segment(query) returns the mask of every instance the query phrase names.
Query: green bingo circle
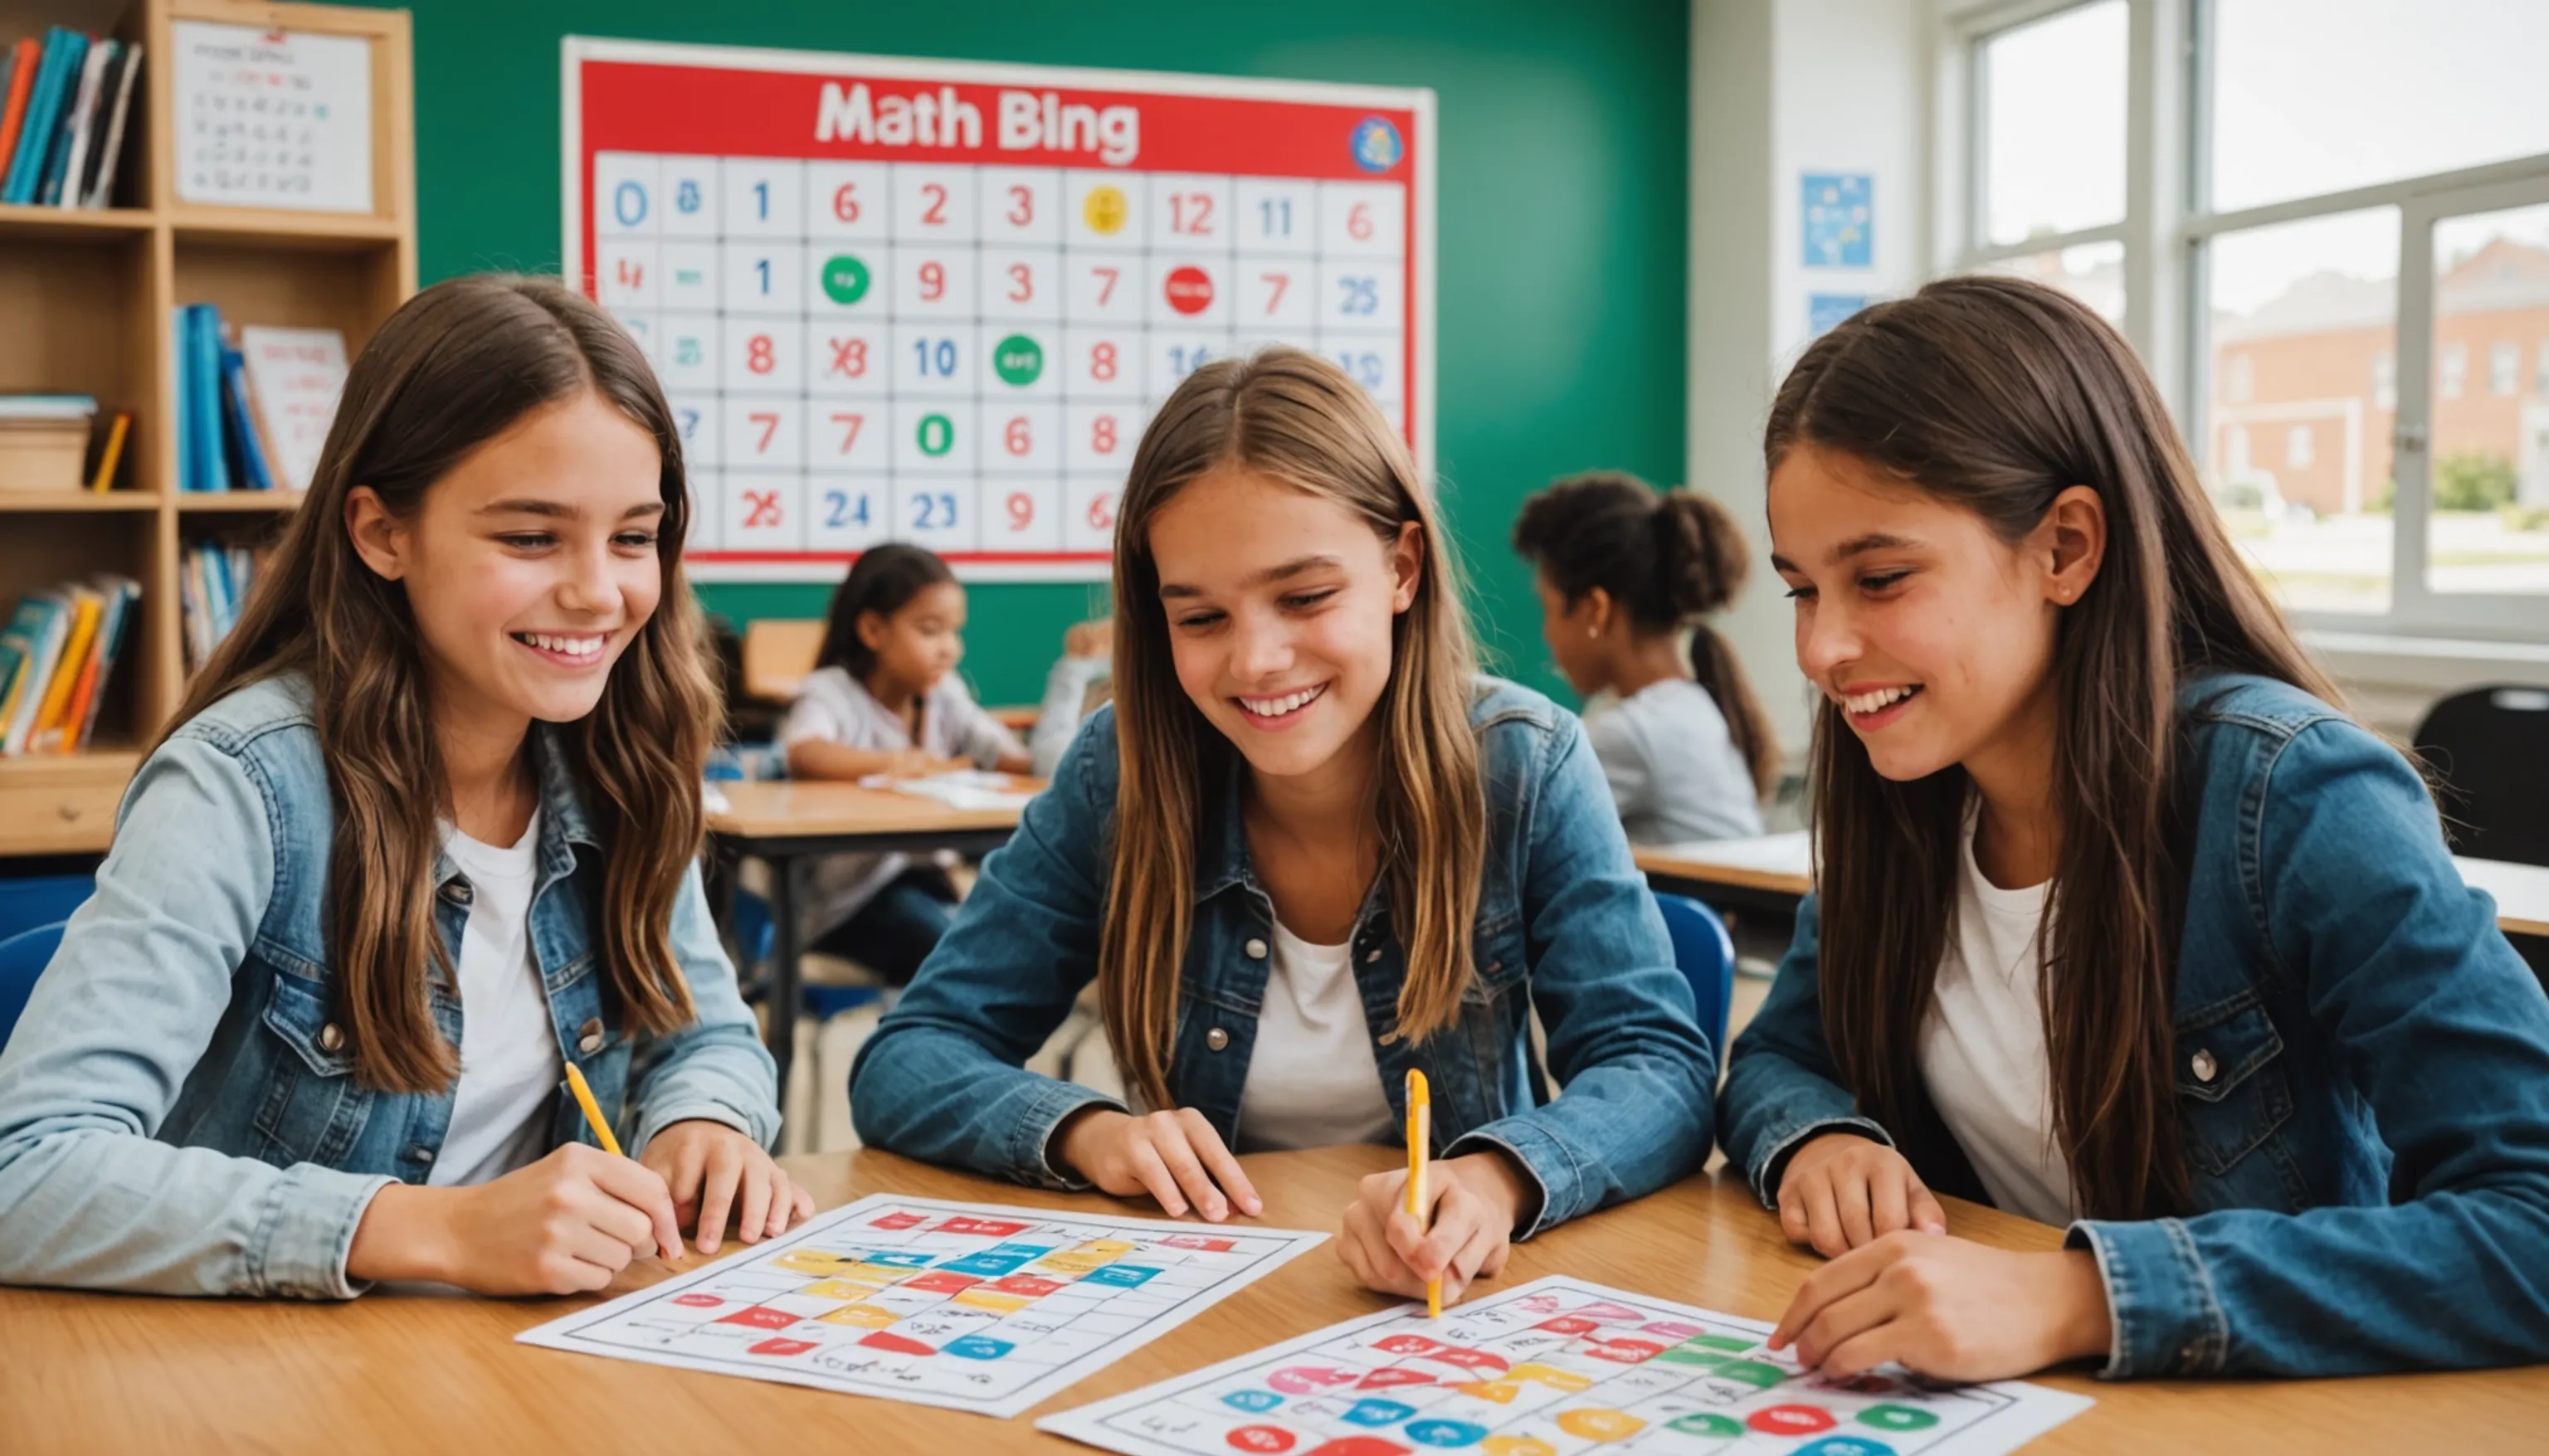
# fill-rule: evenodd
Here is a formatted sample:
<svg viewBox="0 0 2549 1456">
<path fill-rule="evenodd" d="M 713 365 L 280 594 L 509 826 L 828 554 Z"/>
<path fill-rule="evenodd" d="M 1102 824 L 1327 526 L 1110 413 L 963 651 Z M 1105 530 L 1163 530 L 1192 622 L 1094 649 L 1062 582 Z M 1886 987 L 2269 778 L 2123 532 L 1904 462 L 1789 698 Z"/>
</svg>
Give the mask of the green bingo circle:
<svg viewBox="0 0 2549 1456">
<path fill-rule="evenodd" d="M 849 255 L 837 255 L 828 260 L 821 270 L 820 282 L 825 293 L 834 303 L 845 306 L 854 305 L 864 297 L 871 284 L 870 270 L 859 258 Z"/>
<path fill-rule="evenodd" d="M 955 443 L 952 422 L 943 414 L 931 413 L 922 417 L 917 424 L 916 441 L 920 450 L 926 455 L 934 457 L 946 455 Z"/>
<path fill-rule="evenodd" d="M 1666 1429 L 1682 1434 L 1707 1438 L 1730 1439 L 1743 1436 L 1744 1427 L 1729 1416 L 1708 1412 L 1694 1412 L 1679 1417 L 1669 1422 Z"/>
<path fill-rule="evenodd" d="M 1935 1412 L 1897 1405 L 1886 1404 L 1872 1407 L 1860 1412 L 1856 1418 L 1862 1423 L 1887 1431 L 1908 1431 L 1925 1429 L 1937 1423 L 1939 1418 Z"/>
<path fill-rule="evenodd" d="M 999 341 L 993 353 L 994 369 L 1000 379 L 1011 386 L 1022 387 L 1030 385 L 1040 376 L 1044 361 L 1042 348 L 1034 339 L 1024 334 L 1013 334 Z"/>
</svg>

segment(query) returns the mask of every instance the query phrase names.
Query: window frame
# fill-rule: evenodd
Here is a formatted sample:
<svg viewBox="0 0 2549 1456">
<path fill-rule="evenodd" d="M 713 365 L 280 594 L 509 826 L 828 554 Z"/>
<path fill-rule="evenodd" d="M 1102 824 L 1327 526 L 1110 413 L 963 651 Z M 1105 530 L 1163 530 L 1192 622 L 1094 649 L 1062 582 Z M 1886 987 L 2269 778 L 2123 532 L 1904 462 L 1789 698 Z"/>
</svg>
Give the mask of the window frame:
<svg viewBox="0 0 2549 1456">
<path fill-rule="evenodd" d="M 2436 379 L 2431 229 L 2441 220 L 2549 202 L 2549 152 L 2220 212 L 2209 208 L 2214 0 L 2127 0 L 2127 108 L 2124 220 L 2117 224 L 2000 245 L 1988 241 L 1986 45 L 2003 33 L 2100 0 L 1939 0 L 1934 62 L 1935 144 L 1933 150 L 1933 273 L 1962 273 L 2005 260 L 2096 242 L 2122 242 L 2124 293 L 2122 331 L 2151 372 L 2187 442 L 2208 439 L 2211 408 L 2207 252 L 2217 237 L 2252 228 L 2379 207 L 2397 208 L 2401 228 L 2396 334 L 2390 365 L 2395 390 L 2393 552 L 2390 605 L 2384 613 L 2287 610 L 2310 635 L 2462 639 L 2549 646 L 2549 593 L 2435 593 L 2426 583 L 2433 461 L 2429 447 Z M 2516 397 L 2529 385 L 2517 366 Z"/>
</svg>

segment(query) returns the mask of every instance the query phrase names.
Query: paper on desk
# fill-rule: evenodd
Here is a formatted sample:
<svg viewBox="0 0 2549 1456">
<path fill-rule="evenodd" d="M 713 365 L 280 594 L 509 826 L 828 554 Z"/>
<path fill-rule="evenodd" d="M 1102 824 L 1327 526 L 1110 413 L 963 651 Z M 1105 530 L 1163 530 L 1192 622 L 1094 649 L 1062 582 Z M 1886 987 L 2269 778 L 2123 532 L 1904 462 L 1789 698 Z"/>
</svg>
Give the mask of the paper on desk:
<svg viewBox="0 0 2549 1456">
<path fill-rule="evenodd" d="M 1035 795 L 1019 789 L 1011 775 L 982 771 L 967 770 L 911 778 L 892 778 L 877 774 L 861 781 L 867 786 L 880 787 L 930 799 L 960 810 L 1022 809 Z"/>
</svg>

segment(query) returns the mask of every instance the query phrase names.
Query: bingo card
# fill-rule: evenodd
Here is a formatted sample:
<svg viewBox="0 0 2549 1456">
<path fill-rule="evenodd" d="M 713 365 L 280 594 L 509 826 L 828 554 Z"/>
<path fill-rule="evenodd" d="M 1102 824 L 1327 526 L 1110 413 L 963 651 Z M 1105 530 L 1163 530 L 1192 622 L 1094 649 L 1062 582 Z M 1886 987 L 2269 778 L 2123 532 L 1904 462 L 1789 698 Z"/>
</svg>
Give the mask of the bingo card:
<svg viewBox="0 0 2549 1456">
<path fill-rule="evenodd" d="M 1104 580 L 1116 500 L 1144 425 L 1179 381 L 1204 361 L 1281 341 L 1333 358 L 1369 393 L 1431 474 L 1434 100 L 1431 91 L 567 39 L 564 57 L 565 269 L 638 338 L 654 364 L 682 428 L 697 507 L 686 557 L 698 579 L 834 580 L 863 548 L 892 538 L 930 547 L 972 580 Z"/>
<path fill-rule="evenodd" d="M 1014 1415 L 1159 1336 L 1323 1240 L 1323 1233 L 1147 1221 L 875 1195 L 817 1216 L 790 1233 L 524 1332 L 518 1341 L 552 1348 L 958 1409 L 992 1415 Z"/>
<path fill-rule="evenodd" d="M 2001 1456 L 2089 1408 L 2088 1398 L 2018 1382 L 1943 1387 L 1894 1373 L 1829 1383 L 1763 1346 L 1772 1325 L 1552 1275 L 1428 1319 L 1421 1303 L 1347 1321 L 1228 1362 L 1038 1421 L 1040 1428 L 1129 1456 L 1571 1456 L 1596 1450 L 1633 1456 Z"/>
</svg>

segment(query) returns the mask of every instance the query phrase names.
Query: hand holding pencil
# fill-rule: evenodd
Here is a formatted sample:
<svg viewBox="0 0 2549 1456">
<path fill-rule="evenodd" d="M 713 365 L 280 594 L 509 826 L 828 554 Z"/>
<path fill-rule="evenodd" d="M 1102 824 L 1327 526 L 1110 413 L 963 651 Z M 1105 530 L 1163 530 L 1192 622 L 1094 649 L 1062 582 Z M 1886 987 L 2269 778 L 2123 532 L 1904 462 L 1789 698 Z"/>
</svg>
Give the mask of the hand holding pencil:
<svg viewBox="0 0 2549 1456">
<path fill-rule="evenodd" d="M 1442 1306 L 1459 1302 L 1474 1279 L 1498 1275 L 1506 1264 L 1512 1232 L 1526 1198 L 1524 1174 L 1499 1151 L 1478 1152 L 1439 1161 L 1432 1159 L 1431 1092 L 1421 1072 L 1410 1071 L 1406 1092 L 1408 1166 L 1362 1179 L 1356 1202 L 1347 1210 L 1337 1247 L 1359 1281 L 1377 1292 L 1428 1301 L 1429 1311 L 1439 1315 Z"/>
</svg>

